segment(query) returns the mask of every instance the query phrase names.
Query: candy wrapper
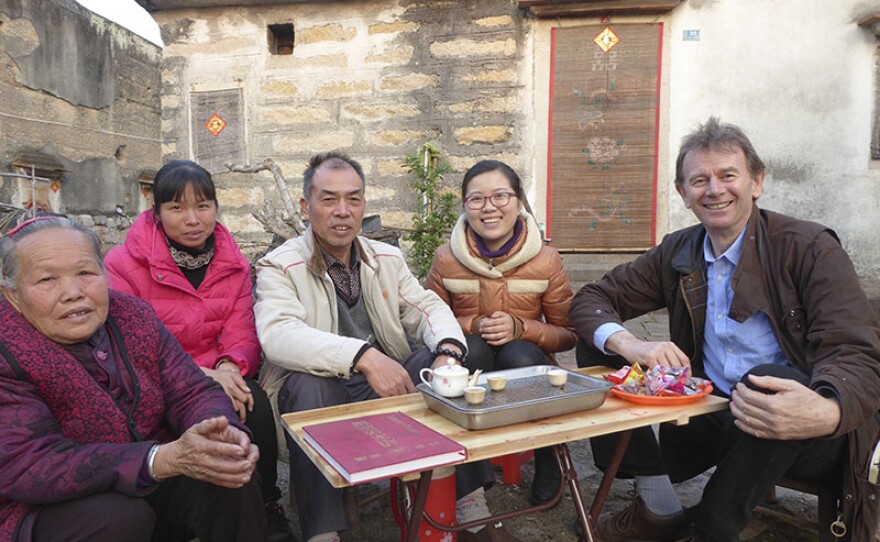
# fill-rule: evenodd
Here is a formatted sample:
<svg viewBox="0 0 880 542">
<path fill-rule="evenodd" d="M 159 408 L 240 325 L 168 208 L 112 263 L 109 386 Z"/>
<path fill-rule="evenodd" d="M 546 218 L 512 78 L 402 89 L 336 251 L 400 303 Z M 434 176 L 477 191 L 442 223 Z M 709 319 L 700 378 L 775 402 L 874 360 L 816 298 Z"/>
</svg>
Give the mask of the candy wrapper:
<svg viewBox="0 0 880 542">
<path fill-rule="evenodd" d="M 656 365 L 645 372 L 637 362 L 630 367 L 625 367 L 614 373 L 606 376 L 606 379 L 616 384 L 617 388 L 628 393 L 653 396 L 686 396 L 693 395 L 701 391 L 709 381 L 704 379 L 691 376 L 690 369 L 685 367 L 669 367 Z"/>
</svg>

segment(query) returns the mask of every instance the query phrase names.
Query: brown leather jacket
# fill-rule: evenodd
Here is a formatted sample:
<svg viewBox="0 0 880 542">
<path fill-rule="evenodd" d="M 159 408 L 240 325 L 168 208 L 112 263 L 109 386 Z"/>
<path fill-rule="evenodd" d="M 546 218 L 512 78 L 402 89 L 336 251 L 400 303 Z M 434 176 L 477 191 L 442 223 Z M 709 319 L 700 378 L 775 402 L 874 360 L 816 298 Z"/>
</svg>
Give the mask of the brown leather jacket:
<svg viewBox="0 0 880 542">
<path fill-rule="evenodd" d="M 832 438 L 848 436 L 849 462 L 843 472 L 841 508 L 851 541 L 871 541 L 880 517 L 880 489 L 867 481 L 870 457 L 880 432 L 876 416 L 880 407 L 880 324 L 866 298 L 850 260 L 833 231 L 821 225 L 754 208 L 749 220 L 742 255 L 731 282 L 735 293 L 728 316 L 741 323 L 759 310 L 767 313 L 775 336 L 787 358 L 800 370 L 811 376 L 811 387 L 830 386 L 836 390 L 841 403 L 841 421 Z M 606 322 L 622 322 L 660 308 L 668 309 L 670 338 L 691 358 L 695 373 L 703 373 L 702 349 L 706 293 L 705 262 L 703 258 L 704 227 L 698 225 L 666 235 L 661 244 L 629 264 L 619 265 L 598 282 L 584 286 L 572 302 L 572 323 L 591 349 L 593 333 Z"/>
<path fill-rule="evenodd" d="M 442 246 L 435 255 L 426 280 L 426 287 L 436 292 L 452 309 L 465 333 L 475 334 L 474 324 L 479 317 L 502 311 L 515 316 L 515 338 L 532 342 L 548 353 L 570 350 L 575 344 L 576 336 L 569 322 L 569 310 L 573 293 L 561 259 L 556 250 L 544 245 L 537 224 L 531 215 L 524 214 L 519 217 L 525 227 L 522 236 L 506 256 L 485 260 L 477 250 L 473 234 L 463 214 L 456 224 L 449 244 Z"/>
</svg>

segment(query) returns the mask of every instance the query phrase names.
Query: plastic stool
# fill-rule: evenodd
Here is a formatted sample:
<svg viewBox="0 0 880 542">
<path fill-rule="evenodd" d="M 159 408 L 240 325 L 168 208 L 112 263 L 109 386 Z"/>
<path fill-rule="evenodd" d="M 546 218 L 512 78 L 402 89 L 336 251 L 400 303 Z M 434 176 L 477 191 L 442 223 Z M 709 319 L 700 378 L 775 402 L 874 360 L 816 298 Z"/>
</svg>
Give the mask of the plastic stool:
<svg viewBox="0 0 880 542">
<path fill-rule="evenodd" d="M 521 464 L 533 458 L 534 452 L 530 449 L 529 451 L 501 456 L 491 459 L 491 464 L 501 467 L 503 476 L 503 482 L 508 485 L 517 484 L 521 482 Z"/>
<path fill-rule="evenodd" d="M 455 524 L 456 516 L 456 497 L 455 468 L 450 466 L 436 468 L 432 475 L 425 506 L 425 513 L 435 520 L 438 524 L 451 526 Z M 410 510 L 414 496 L 414 491 L 408 491 L 409 487 L 398 478 L 391 478 L 391 503 L 393 515 L 401 531 L 401 540 L 405 542 L 407 535 L 407 515 L 403 509 Z M 458 542 L 457 532 L 441 531 L 435 528 L 422 517 L 419 527 L 418 541 L 423 542 Z"/>
</svg>

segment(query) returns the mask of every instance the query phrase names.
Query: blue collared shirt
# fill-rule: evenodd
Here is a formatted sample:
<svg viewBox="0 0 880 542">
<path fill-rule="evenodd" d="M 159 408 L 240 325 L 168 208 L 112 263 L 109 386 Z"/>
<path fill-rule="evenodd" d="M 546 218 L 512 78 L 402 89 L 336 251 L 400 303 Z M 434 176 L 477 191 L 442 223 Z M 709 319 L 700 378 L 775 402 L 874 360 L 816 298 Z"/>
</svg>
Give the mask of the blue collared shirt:
<svg viewBox="0 0 880 542">
<path fill-rule="evenodd" d="M 721 255 L 716 258 L 713 253 L 710 239 L 706 235 L 703 247 L 707 277 L 707 302 L 703 349 L 705 373 L 720 391 L 729 394 L 732 388 L 750 368 L 766 363 L 789 364 L 773 334 L 767 315 L 758 311 L 744 322 L 740 323 L 728 317 L 734 293 L 731 284 L 732 276 L 740 259 L 746 231 L 744 229 L 735 242 Z M 612 334 L 626 329 L 616 323 L 605 323 L 597 329 L 593 338 L 594 346 L 607 354 L 612 354 L 604 349 L 607 340 Z"/>
</svg>

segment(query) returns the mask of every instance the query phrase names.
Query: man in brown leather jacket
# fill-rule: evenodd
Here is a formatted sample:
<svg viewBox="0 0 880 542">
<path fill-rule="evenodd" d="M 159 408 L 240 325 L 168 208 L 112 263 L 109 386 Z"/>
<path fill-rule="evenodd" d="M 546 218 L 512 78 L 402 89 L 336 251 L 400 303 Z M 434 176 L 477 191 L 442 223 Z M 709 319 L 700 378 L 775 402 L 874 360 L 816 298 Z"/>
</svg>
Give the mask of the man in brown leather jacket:
<svg viewBox="0 0 880 542">
<path fill-rule="evenodd" d="M 869 462 L 880 431 L 876 417 L 880 406 L 880 325 L 862 290 L 853 266 L 832 229 L 757 208 L 754 202 L 761 194 L 766 169 L 746 136 L 738 127 L 712 119 L 684 139 L 676 164 L 676 190 L 701 223 L 667 235 L 660 244 L 633 262 L 616 267 L 598 282 L 586 286 L 575 296 L 570 316 L 582 340 L 578 364 L 690 366 L 695 375 L 711 379 L 718 393 L 730 397 L 730 410 L 695 418 L 687 426 L 661 426 L 659 444 L 650 429 L 635 433 L 620 473 L 636 477 L 637 495 L 630 508 L 596 523 L 600 540 L 675 540 L 688 535 L 694 540 L 737 541 L 754 508 L 782 476 L 808 481 L 841 479 L 840 513 L 847 530 L 844 539 L 870 541 L 878 522 L 878 488 L 868 482 Z M 620 325 L 627 320 L 663 307 L 669 311 L 670 342 L 649 342 L 638 339 Z M 716 467 L 695 510 L 685 516 L 670 483 L 694 477 L 712 466 Z M 597 464 L 605 463 L 614 440 L 593 439 Z"/>
</svg>

